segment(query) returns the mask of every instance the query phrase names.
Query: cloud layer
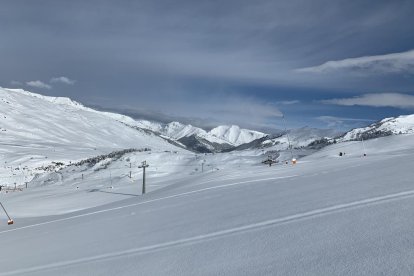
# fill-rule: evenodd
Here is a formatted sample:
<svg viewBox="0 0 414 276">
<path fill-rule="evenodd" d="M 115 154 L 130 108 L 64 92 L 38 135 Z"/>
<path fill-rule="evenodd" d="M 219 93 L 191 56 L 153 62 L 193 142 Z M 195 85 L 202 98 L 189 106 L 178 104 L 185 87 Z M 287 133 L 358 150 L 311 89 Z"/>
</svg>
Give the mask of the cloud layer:
<svg viewBox="0 0 414 276">
<path fill-rule="evenodd" d="M 373 122 L 374 120 L 367 119 L 353 118 L 348 118 L 332 116 L 318 116 L 316 119 L 326 124 L 327 127 L 332 128 L 337 128 L 348 127 L 358 125 L 362 125 Z"/>
<path fill-rule="evenodd" d="M 74 85 L 76 81 L 74 80 L 69 79 L 68 77 L 62 76 L 60 77 L 56 77 L 51 79 L 50 82 L 51 83 L 60 83 L 70 85 Z"/>
<path fill-rule="evenodd" d="M 328 104 L 340 105 L 345 106 L 354 106 L 356 105 L 361 106 L 384 107 L 392 107 L 406 109 L 414 109 L 414 96 L 405 94 L 395 93 L 379 93 L 377 94 L 365 94 L 360 96 L 349 98 L 341 98 L 325 100 L 320 101 L 321 103 Z"/>
<path fill-rule="evenodd" d="M 414 50 L 410 50 L 405 52 L 371 56 L 367 56 L 355 58 L 349 58 L 341 60 L 329 61 L 317 66 L 303 68 L 295 70 L 298 72 L 311 73 L 324 73 L 335 72 L 341 70 L 358 71 L 362 71 L 374 73 L 414 73 Z"/>
<path fill-rule="evenodd" d="M 76 81 L 64 76 L 60 76 L 62 77 L 55 77 L 50 79 L 48 83 L 38 80 L 28 81 L 25 83 L 27 86 L 37 88 L 50 90 L 53 88 L 51 84 L 58 84 L 73 85 L 77 82 Z M 13 80 L 9 83 L 13 86 L 21 87 L 25 84 L 21 82 L 19 81 Z"/>
<path fill-rule="evenodd" d="M 30 81 L 26 82 L 27 85 L 31 87 L 39 88 L 50 89 L 52 88 L 52 86 L 43 82 L 39 80 L 34 80 L 36 81 Z"/>
<path fill-rule="evenodd" d="M 390 91 L 413 94 L 412 51 L 402 52 L 414 48 L 414 1 L 407 0 L 391 1 L 358 1 L 295 0 L 285 1 L 264 0 L 250 1 L 246 0 L 206 1 L 178 0 L 171 2 L 148 0 L 125 1 L 93 0 L 87 1 L 77 0 L 65 1 L 43 0 L 41 5 L 35 1 L 5 1 L 0 10 L 0 30 L 2 37 L 0 56 L 0 84 L 10 84 L 10 80 L 40 80 L 31 84 L 43 93 L 54 96 L 68 96 L 85 103 L 121 109 L 126 106 L 157 111 L 171 115 L 218 119 L 236 123 L 277 125 L 279 119 L 272 115 L 274 111 L 265 104 L 278 106 L 284 110 L 287 120 L 296 120 L 297 125 L 311 124 L 318 115 L 346 116 L 359 108 L 340 109 L 335 106 L 322 105 L 316 100 L 347 97 L 358 91 Z M 237 96 L 253 103 L 233 103 L 241 108 L 236 111 L 228 99 Z M 379 117 L 392 115 L 372 107 L 372 114 Z M 369 77 L 354 76 L 347 71 L 370 72 Z M 295 68 L 304 68 L 300 74 Z M 320 72 L 337 72 L 329 75 Z M 362 117 L 367 113 L 353 115 Z M 385 75 L 384 72 L 399 72 Z M 76 79 L 76 90 L 72 85 Z M 252 106 L 253 112 L 246 112 Z"/>
</svg>

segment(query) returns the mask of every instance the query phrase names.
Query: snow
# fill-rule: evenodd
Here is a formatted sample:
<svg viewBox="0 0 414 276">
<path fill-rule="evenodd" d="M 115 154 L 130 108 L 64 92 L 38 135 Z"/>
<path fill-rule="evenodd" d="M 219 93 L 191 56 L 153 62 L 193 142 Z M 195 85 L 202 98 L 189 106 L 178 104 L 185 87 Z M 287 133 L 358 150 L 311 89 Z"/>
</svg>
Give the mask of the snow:
<svg viewBox="0 0 414 276">
<path fill-rule="evenodd" d="M 393 134 L 407 134 L 414 133 L 414 115 L 401 115 L 403 116 L 396 117 L 386 118 L 378 122 L 366 127 L 353 129 L 345 134 L 339 141 L 346 141 L 358 139 L 359 135 L 366 132 L 371 131 L 389 132 Z"/>
<path fill-rule="evenodd" d="M 194 135 L 213 143 L 222 144 L 228 144 L 234 146 L 238 146 L 266 136 L 266 134 L 256 131 L 244 129 L 234 125 L 230 126 L 225 125 L 216 127 L 209 131 L 207 131 L 201 128 L 193 126 L 190 124 L 186 125 L 179 122 L 172 122 L 163 125 L 159 123 L 143 120 L 139 120 L 134 124 L 138 127 L 160 133 L 165 136 L 176 140 Z"/>
<path fill-rule="evenodd" d="M 102 154 L 107 154 L 113 151 L 130 148 L 148 148 L 158 152 L 171 151 L 187 152 L 170 144 L 163 139 L 154 135 L 150 135 L 127 126 L 117 120 L 122 114 L 115 119 L 104 112 L 99 112 L 85 107 L 66 98 L 47 97 L 21 90 L 0 89 L 0 185 L 23 185 L 25 181 L 29 181 L 39 172 L 38 167 L 51 165 L 53 161 L 67 163 Z"/>
<path fill-rule="evenodd" d="M 267 135 L 257 131 L 242 129 L 238 126 L 234 125 L 229 126 L 225 125 L 223 126 L 219 126 L 210 130 L 210 134 L 218 138 L 229 142 L 229 144 L 236 146 L 243 144 L 248 143 L 254 140 L 259 139 Z"/>
<path fill-rule="evenodd" d="M 265 274 L 278 275 L 375 275 L 380 274 L 409 275 L 413 273 L 412 228 L 414 224 L 409 218 L 414 215 L 414 188 L 412 184 L 411 166 L 414 159 L 414 135 L 399 135 L 365 141 L 368 157 L 362 157 L 362 142 L 350 142 L 332 145 L 300 160 L 297 165 L 262 166 L 245 160 L 217 171 L 210 171 L 177 179 L 172 175 L 171 184 L 142 196 L 124 195 L 122 200 L 75 212 L 43 217 L 17 217 L 13 226 L 1 225 L 1 275 L 28 273 L 32 275 L 119 275 L 218 275 L 261 275 Z M 11 213 L 39 204 L 43 199 L 31 195 L 37 189 L 40 196 L 43 186 L 20 193 L 21 202 L 12 200 L 15 196 L 5 195 L 2 200 Z M 87 200 L 107 196 L 102 193 L 89 193 L 91 198 L 81 198 L 69 193 L 59 196 L 60 205 L 73 199 L 81 205 Z M 210 158 L 232 158 L 229 154 L 202 155 L 208 163 Z M 346 157 L 337 157 L 338 149 L 347 151 Z M 54 197 L 52 189 L 43 196 Z"/>
<path fill-rule="evenodd" d="M 173 122 L 166 124 L 144 120 L 136 120 L 130 117 L 124 115 L 108 112 L 96 111 L 66 97 L 53 97 L 45 96 L 20 89 L 2 89 L 2 92 L 16 92 L 13 94 L 19 94 L 19 97 L 23 95 L 32 100 L 40 100 L 44 104 L 45 102 L 54 104 L 50 106 L 59 106 L 69 110 L 77 111 L 78 110 L 83 112 L 94 113 L 100 116 L 105 116 L 128 125 L 150 130 L 158 133 L 174 140 L 178 140 L 184 137 L 195 135 L 204 139 L 210 142 L 221 144 L 225 143 L 236 146 L 264 137 L 266 134 L 252 130 L 242 129 L 237 126 L 219 126 L 209 131 L 190 125 L 186 125 L 179 122 Z M 6 100 L 7 96 L 4 96 L 3 100 Z"/>
<path fill-rule="evenodd" d="M 298 148 L 305 147 L 317 140 L 324 138 L 332 138 L 339 134 L 337 131 L 330 129 L 321 129 L 306 127 L 295 129 L 290 130 L 282 135 L 281 136 L 263 141 L 262 144 L 264 146 L 269 150 L 275 150 L 279 151 L 289 149 L 289 141 L 293 149 L 294 148 Z"/>
<path fill-rule="evenodd" d="M 381 125 L 379 129 L 380 130 L 387 130 L 391 131 L 395 134 L 401 134 L 414 133 L 414 115 L 403 115 L 405 116 L 400 116 L 396 118 L 388 118 L 381 121 Z"/>
<path fill-rule="evenodd" d="M 200 128 L 194 127 L 191 125 L 185 125 L 178 122 L 172 122 L 168 124 L 167 124 L 162 131 L 164 134 L 177 140 L 183 137 L 194 135 L 204 135 L 206 132 Z"/>
<path fill-rule="evenodd" d="M 414 271 L 413 245 L 414 187 L 412 180 L 412 165 L 414 161 L 414 134 L 395 135 L 364 141 L 351 141 L 333 144 L 298 160 L 296 165 L 280 163 L 270 167 L 262 165 L 263 153 L 260 149 L 216 154 L 195 154 L 172 146 L 159 137 L 129 127 L 119 121 L 119 117 L 85 109 L 65 102 L 60 104 L 15 91 L 0 89 L 1 100 L 1 127 L 8 131 L 1 132 L 0 162 L 8 161 L 0 173 L 2 177 L 28 170 L 35 173 L 38 165 L 50 165 L 52 161 L 65 161 L 63 168 L 39 175 L 29 182 L 29 189 L 0 194 L 0 199 L 15 221 L 14 225 L 6 225 L 6 215 L 0 215 L 0 275 L 273 275 L 412 275 Z M 147 146 L 152 150 L 128 152 L 118 157 L 105 158 L 94 164 L 72 165 L 68 163 L 126 148 L 142 148 Z M 142 170 L 137 167 L 144 160 L 148 161 L 147 176 L 148 194 L 141 195 Z M 293 153 L 295 158 L 302 154 L 298 148 Z M 286 152 L 282 152 L 281 160 L 286 159 Z M 346 152 L 341 158 L 338 152 Z"/>
</svg>

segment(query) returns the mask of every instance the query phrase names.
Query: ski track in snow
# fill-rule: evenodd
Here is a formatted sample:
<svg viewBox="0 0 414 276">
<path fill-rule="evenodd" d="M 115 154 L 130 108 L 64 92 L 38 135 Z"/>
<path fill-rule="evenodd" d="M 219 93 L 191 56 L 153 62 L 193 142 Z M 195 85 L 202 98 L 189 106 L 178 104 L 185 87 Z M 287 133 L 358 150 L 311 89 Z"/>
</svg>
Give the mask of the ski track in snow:
<svg viewBox="0 0 414 276">
<path fill-rule="evenodd" d="M 298 177 L 305 178 L 311 176 L 318 176 L 316 175 L 331 173 L 341 171 L 347 169 L 359 167 L 361 166 L 361 164 L 357 164 L 355 165 L 350 165 L 344 166 L 340 168 L 335 169 L 331 169 L 327 171 L 322 169 L 326 168 L 330 168 L 333 166 L 329 165 L 324 165 L 326 166 L 320 165 L 319 168 L 319 172 L 315 173 L 296 175 L 294 175 Z M 247 177 L 243 175 L 242 174 L 241 176 L 239 172 L 238 174 L 228 174 L 225 178 L 221 178 L 218 180 L 223 181 L 238 179 Z M 187 187 L 194 187 L 218 181 L 217 176 L 202 182 L 190 185 Z M 268 175 L 269 171 L 267 170 L 263 170 L 265 171 L 255 172 L 253 177 L 263 176 L 264 175 Z M 284 167 L 278 168 L 277 169 L 272 171 L 272 173 L 283 172 L 287 171 L 286 170 L 287 169 Z M 355 163 L 352 159 L 349 163 L 353 164 Z M 264 179 L 260 179 L 256 181 L 259 181 Z M 295 166 L 300 166 L 300 164 L 299 164 Z"/>
<path fill-rule="evenodd" d="M 1 234 L 12 232 L 25 229 L 36 227 L 48 224 L 60 222 L 74 219 L 112 211 L 128 208 L 141 205 L 173 198 L 175 198 L 189 195 L 203 192 L 213 190 L 225 188 L 235 186 L 262 181 L 282 179 L 297 177 L 299 175 L 293 175 L 289 176 L 275 177 L 272 178 L 258 179 L 227 184 L 210 187 L 191 191 L 186 192 L 164 197 L 154 199 L 142 202 L 106 209 L 87 213 L 68 217 L 29 225 L 21 227 L 8 230 L 2 231 L 0 233 Z"/>
<path fill-rule="evenodd" d="M 168 199 L 180 197 L 212 190 L 225 188 L 240 185 L 264 181 L 273 180 L 284 179 L 288 179 L 296 177 L 304 178 L 311 176 L 316 176 L 322 174 L 326 174 L 330 172 L 334 172 L 342 170 L 346 168 L 352 168 L 360 166 L 360 164 L 356 165 L 348 166 L 337 169 L 335 169 L 328 171 L 320 171 L 317 173 L 306 174 L 300 175 L 295 175 L 283 176 L 267 178 L 255 179 L 226 184 L 195 190 L 181 193 L 169 196 L 158 198 L 146 201 L 133 204 L 91 212 L 87 213 L 54 220 L 29 225 L 0 232 L 0 234 L 21 230 L 58 222 L 69 220 L 92 215 L 108 212 L 150 203 Z M 217 181 L 217 178 L 212 178 L 212 179 L 196 184 L 190 185 L 190 187 L 200 186 L 206 184 Z M 220 179 L 220 181 L 232 180 L 240 178 L 239 174 L 234 174 L 238 177 L 231 177 Z M 268 174 L 268 172 L 264 171 L 255 175 L 256 177 L 264 174 Z M 285 170 L 284 168 L 280 168 L 274 172 Z M 320 166 L 320 168 L 329 167 L 327 166 Z M 69 194 L 74 193 L 72 191 L 65 194 Z"/>
<path fill-rule="evenodd" d="M 359 208 L 366 207 L 413 197 L 414 195 L 414 190 L 408 191 L 370 198 L 313 210 L 283 217 L 264 221 L 246 225 L 227 229 L 177 240 L 115 252 L 103 254 L 67 261 L 58 262 L 29 268 L 0 273 L 0 275 L 14 275 L 52 269 L 84 263 L 96 261 L 101 261 L 129 255 L 143 254 L 155 251 L 164 250 L 179 246 L 184 246 L 219 238 L 230 235 L 239 234 L 264 228 L 286 224 L 319 217 Z M 90 213 L 72 217 L 43 223 L 1 232 L 2 233 L 38 226 L 50 223 L 57 222 L 100 213 L 139 205 L 141 204 L 134 204 Z M 164 199 L 164 197 L 156 200 L 140 203 L 142 204 Z"/>
</svg>

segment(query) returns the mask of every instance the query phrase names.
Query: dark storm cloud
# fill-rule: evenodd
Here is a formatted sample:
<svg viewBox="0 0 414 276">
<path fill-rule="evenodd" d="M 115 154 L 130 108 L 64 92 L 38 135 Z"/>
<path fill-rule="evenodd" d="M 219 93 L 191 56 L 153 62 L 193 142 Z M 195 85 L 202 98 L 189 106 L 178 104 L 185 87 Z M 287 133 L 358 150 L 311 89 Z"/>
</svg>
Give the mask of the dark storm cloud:
<svg viewBox="0 0 414 276">
<path fill-rule="evenodd" d="M 62 85 L 48 89 L 36 88 L 45 94 L 66 95 L 87 103 L 117 108 L 124 106 L 180 116 L 211 118 L 220 113 L 220 121 L 246 121 L 241 118 L 245 107 L 240 101 L 250 103 L 257 110 L 262 110 L 251 123 L 266 124 L 279 109 L 275 105 L 270 113 L 267 96 L 258 97 L 255 91 L 243 99 L 236 91 L 240 86 L 268 86 L 274 102 L 303 101 L 294 91 L 280 87 L 322 88 L 338 93 L 350 91 L 379 92 L 386 88 L 412 94 L 413 78 L 402 76 L 348 76 L 344 74 L 326 74 L 322 76 L 296 70 L 302 68 L 317 68 L 329 61 L 406 52 L 414 48 L 414 23 L 411 15 L 414 5 L 413 1 L 232 1 L 22 1 L 16 0 L 2 3 L 0 10 L 0 33 L 2 41 L 0 45 L 0 82 L 3 87 L 14 81 L 14 86 L 34 81 L 47 82 L 60 76 L 77 81 L 72 85 Z M 315 94 L 314 98 L 326 98 L 326 95 Z"/>
</svg>

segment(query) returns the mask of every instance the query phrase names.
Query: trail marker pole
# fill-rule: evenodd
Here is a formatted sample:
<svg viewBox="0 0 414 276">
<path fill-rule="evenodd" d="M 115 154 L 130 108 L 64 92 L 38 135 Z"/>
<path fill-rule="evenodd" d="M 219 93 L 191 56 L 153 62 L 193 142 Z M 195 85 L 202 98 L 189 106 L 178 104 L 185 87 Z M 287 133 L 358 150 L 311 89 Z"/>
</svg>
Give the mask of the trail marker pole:
<svg viewBox="0 0 414 276">
<path fill-rule="evenodd" d="M 1 206 L 8 218 L 8 225 L 10 225 L 14 223 L 14 222 L 10 217 L 6 210 L 1 202 L 0 203 Z"/>
<path fill-rule="evenodd" d="M 146 173 L 145 175 L 146 171 L 146 168 L 150 166 L 145 162 L 147 161 L 143 161 L 141 166 L 137 167 L 140 168 L 144 169 L 143 170 L 143 177 L 142 190 L 142 194 L 145 194 L 146 190 L 145 189 L 145 183 Z"/>
<path fill-rule="evenodd" d="M 203 171 L 204 173 L 204 165 L 206 161 L 207 160 L 203 160 L 201 164 L 202 173 Z"/>
</svg>

